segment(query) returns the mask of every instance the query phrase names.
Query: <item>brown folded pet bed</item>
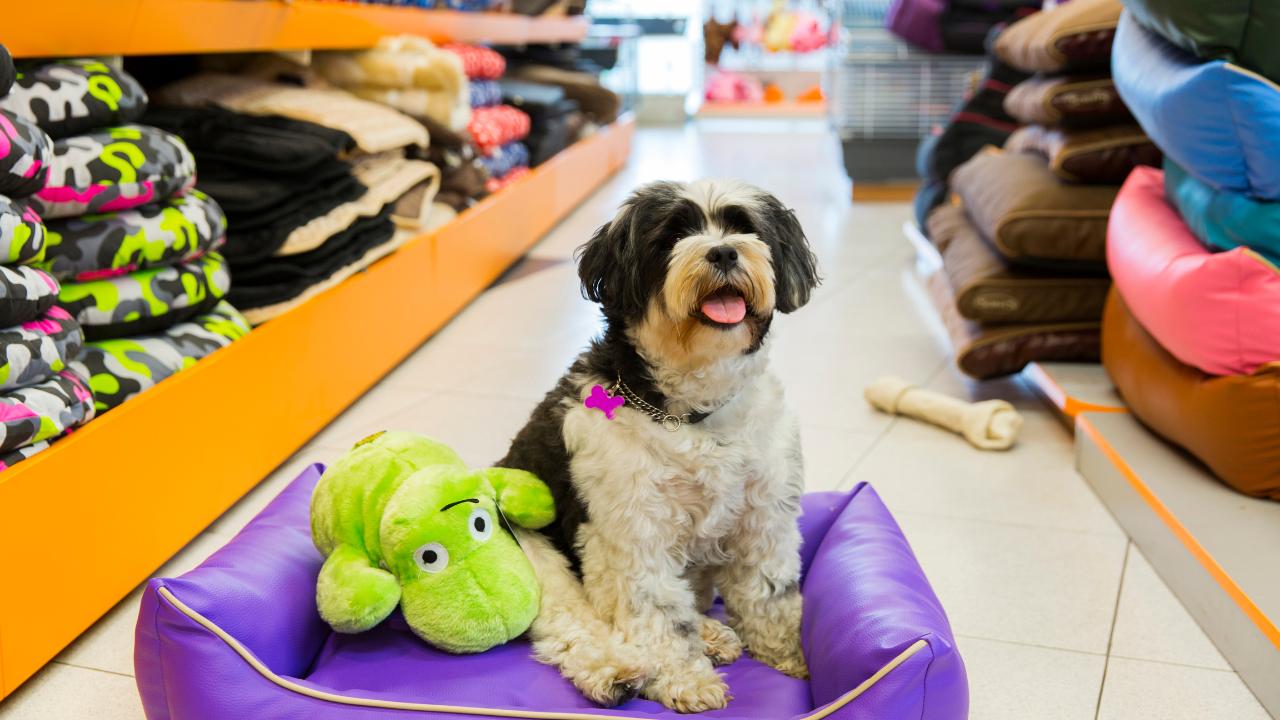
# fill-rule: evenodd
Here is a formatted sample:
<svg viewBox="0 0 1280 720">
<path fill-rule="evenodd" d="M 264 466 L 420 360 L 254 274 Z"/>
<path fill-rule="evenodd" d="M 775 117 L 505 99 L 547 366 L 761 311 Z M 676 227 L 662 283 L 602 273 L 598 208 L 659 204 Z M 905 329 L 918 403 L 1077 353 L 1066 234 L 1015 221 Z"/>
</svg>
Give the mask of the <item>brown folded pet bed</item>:
<svg viewBox="0 0 1280 720">
<path fill-rule="evenodd" d="M 1119 186 L 1068 184 L 1053 174 L 1045 159 L 1031 154 L 1002 152 L 988 147 L 953 172 L 951 185 L 961 200 L 975 226 L 1003 256 L 1016 264 L 1104 272 L 1107 220 Z"/>
<path fill-rule="evenodd" d="M 1161 347 L 1139 324 L 1116 291 L 1112 293 L 1107 305 L 1103 325 L 1103 361 L 1108 373 L 1133 414 L 1154 432 L 1198 457 L 1224 482 L 1243 494 L 1280 501 L 1280 361 L 1262 366 L 1249 375 L 1211 376 L 1181 363 Z"/>
<path fill-rule="evenodd" d="M 1133 122 L 1131 113 L 1120 96 L 1110 76 L 1036 76 L 1019 83 L 1011 89 L 1004 99 L 1004 110 L 1012 117 L 1024 124 L 1060 125 L 1074 127 L 1091 127 Z"/>
<path fill-rule="evenodd" d="M 1024 71 L 1057 73 L 1071 70 L 1109 67 L 1112 43 L 1123 6 L 1120 0 L 1073 0 L 1057 7 L 1039 12 L 1012 24 L 996 38 L 993 50 L 1001 60 Z"/>
<path fill-rule="evenodd" d="M 1108 279 L 1095 276 L 1071 276 L 1061 273 L 1049 273 L 1014 268 L 985 242 L 970 222 L 962 207 L 945 205 L 933 210 L 928 219 L 929 236 L 942 255 L 944 270 L 955 293 L 954 300 L 960 315 L 971 320 L 993 323 L 1095 322 L 1100 319 L 1110 283 Z"/>
<path fill-rule="evenodd" d="M 1142 165 L 1160 167 L 1163 154 L 1138 125 L 1128 124 L 1090 130 L 1070 130 L 1032 125 L 1021 128 L 1008 138 L 1004 146 L 1006 151 L 1032 153 L 1045 158 L 1051 171 L 1061 179 L 1071 182 L 1110 184 L 1122 184 L 1134 167 Z"/>
<path fill-rule="evenodd" d="M 1016 374 L 1029 363 L 1037 361 L 1082 362 L 1096 362 L 1099 356 L 1100 330 L 1098 323 L 1042 323 L 984 326 L 962 317 L 957 310 L 952 289 L 944 271 L 932 273 L 926 281 L 930 296 L 941 317 L 950 337 L 957 365 L 967 375 L 981 380 Z"/>
</svg>

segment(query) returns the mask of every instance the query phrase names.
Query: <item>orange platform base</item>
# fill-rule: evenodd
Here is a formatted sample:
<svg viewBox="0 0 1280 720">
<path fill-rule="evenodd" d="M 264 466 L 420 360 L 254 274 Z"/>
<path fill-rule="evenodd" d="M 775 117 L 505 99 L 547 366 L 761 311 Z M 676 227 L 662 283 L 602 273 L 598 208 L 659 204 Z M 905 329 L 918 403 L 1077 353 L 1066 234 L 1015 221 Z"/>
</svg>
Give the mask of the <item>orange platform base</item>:
<svg viewBox="0 0 1280 720">
<path fill-rule="evenodd" d="M 893 182 L 885 183 L 862 181 L 853 181 L 852 186 L 852 200 L 856 202 L 879 203 L 884 202 L 903 203 L 912 201 L 919 187 L 919 183 L 911 182 Z"/>
<path fill-rule="evenodd" d="M 826 116 L 827 107 L 825 101 L 804 101 L 787 100 L 779 102 L 750 102 L 708 101 L 703 103 L 697 113 L 698 117 L 774 118 L 821 118 Z"/>
<path fill-rule="evenodd" d="M 40 454 L 0 474 L 0 578 L 0 699 L 10 693 L 307 441 L 445 323 L 626 162 L 635 126 L 627 119 L 585 139 L 433 233 L 413 239 L 385 259 L 109 413 Z"/>
</svg>

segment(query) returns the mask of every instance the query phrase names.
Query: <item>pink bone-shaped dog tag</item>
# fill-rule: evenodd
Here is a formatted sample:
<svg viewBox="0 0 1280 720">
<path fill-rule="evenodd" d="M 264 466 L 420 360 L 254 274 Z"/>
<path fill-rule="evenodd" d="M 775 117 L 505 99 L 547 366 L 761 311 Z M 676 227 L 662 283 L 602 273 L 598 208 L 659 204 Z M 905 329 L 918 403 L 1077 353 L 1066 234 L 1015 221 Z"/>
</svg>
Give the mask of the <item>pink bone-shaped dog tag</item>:
<svg viewBox="0 0 1280 720">
<path fill-rule="evenodd" d="M 607 419 L 612 420 L 617 408 L 621 407 L 625 402 L 625 398 L 620 396 L 609 396 L 601 385 L 594 385 L 591 390 L 589 395 L 584 401 L 584 406 L 588 408 L 597 409 L 604 413 Z"/>
</svg>

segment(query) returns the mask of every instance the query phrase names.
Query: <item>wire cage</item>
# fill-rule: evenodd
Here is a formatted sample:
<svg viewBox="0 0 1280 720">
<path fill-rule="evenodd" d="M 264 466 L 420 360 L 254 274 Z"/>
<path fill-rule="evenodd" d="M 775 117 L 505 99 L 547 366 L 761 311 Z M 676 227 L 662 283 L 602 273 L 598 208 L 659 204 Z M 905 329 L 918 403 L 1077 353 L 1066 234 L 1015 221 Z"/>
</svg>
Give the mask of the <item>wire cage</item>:
<svg viewBox="0 0 1280 720">
<path fill-rule="evenodd" d="M 843 144 L 847 174 L 854 180 L 888 181 L 913 179 L 915 150 L 920 140 L 945 123 L 955 105 L 962 99 L 985 63 L 981 57 L 959 55 L 938 55 L 919 51 L 892 35 L 883 25 L 890 0 L 844 0 L 837 4 L 840 37 L 829 66 L 826 80 L 830 119 Z"/>
</svg>

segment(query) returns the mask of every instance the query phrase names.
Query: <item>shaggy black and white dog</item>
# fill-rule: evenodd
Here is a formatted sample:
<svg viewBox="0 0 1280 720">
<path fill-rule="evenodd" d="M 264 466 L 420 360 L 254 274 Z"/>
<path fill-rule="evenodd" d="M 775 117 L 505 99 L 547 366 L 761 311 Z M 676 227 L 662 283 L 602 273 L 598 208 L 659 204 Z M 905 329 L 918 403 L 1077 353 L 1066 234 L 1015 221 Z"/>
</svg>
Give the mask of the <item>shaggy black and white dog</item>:
<svg viewBox="0 0 1280 720">
<path fill-rule="evenodd" d="M 530 632 L 539 658 L 556 666 L 592 701 L 611 706 L 638 693 L 682 712 L 723 708 L 730 696 L 714 665 L 735 661 L 745 646 L 754 657 L 794 677 L 808 674 L 799 638 L 801 611 L 798 517 L 803 471 L 797 421 L 784 404 L 782 387 L 767 365 L 767 337 L 774 312 L 790 312 L 805 304 L 818 281 L 814 258 L 793 212 L 762 190 L 737 182 L 701 181 L 693 183 L 657 182 L 640 187 L 578 253 L 584 296 L 601 304 L 608 327 L 541 402 L 499 465 L 535 472 L 554 490 L 558 517 L 553 527 L 520 537 L 542 583 L 542 609 Z M 726 603 L 730 626 L 704 616 L 717 590 Z M 627 399 L 622 408 L 598 403 L 607 393 Z"/>
</svg>

